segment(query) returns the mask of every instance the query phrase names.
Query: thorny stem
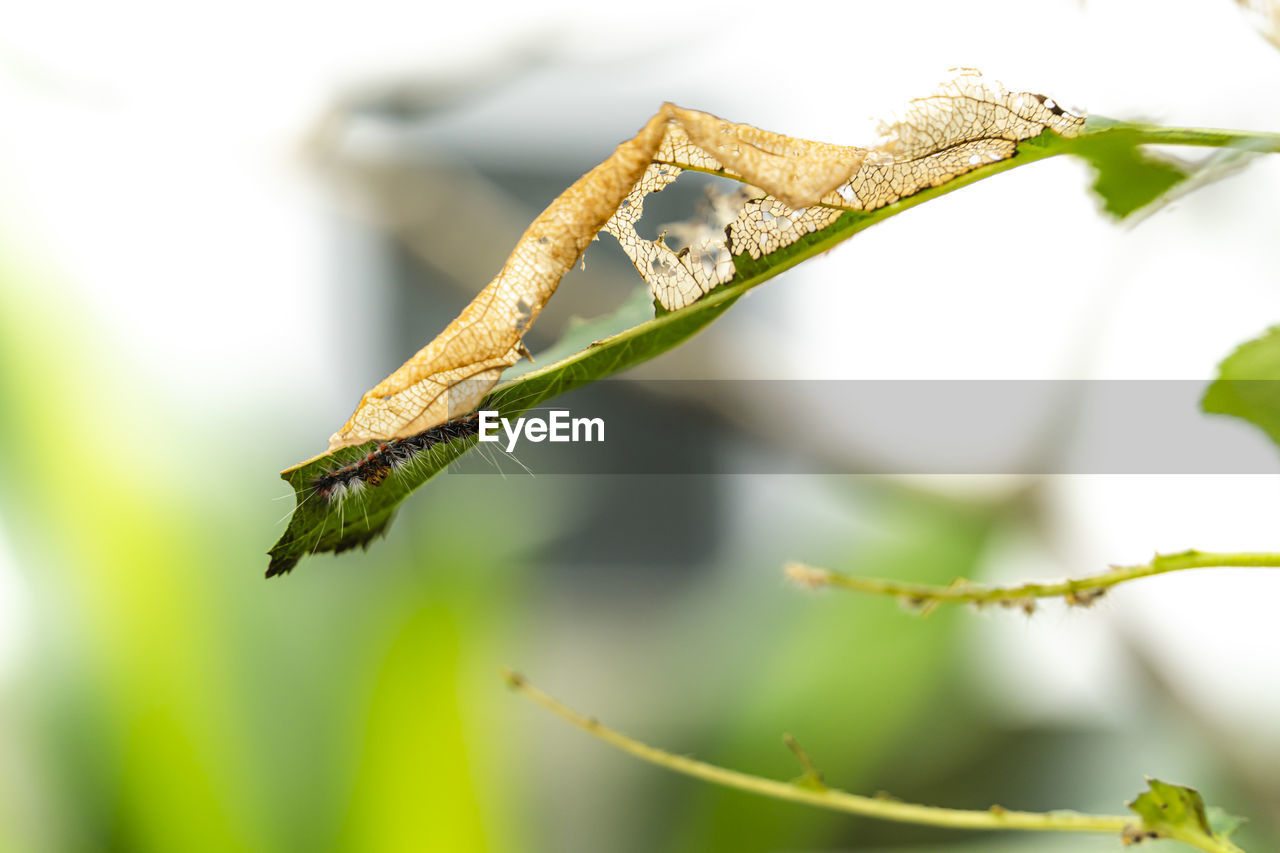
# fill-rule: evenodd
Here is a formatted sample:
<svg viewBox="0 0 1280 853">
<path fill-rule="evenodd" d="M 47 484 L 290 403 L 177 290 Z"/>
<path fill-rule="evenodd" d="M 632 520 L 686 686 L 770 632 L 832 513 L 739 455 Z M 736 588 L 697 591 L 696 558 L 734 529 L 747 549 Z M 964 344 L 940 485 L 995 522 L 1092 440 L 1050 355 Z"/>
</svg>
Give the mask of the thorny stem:
<svg viewBox="0 0 1280 853">
<path fill-rule="evenodd" d="M 1124 816 L 1078 814 L 1071 812 L 1035 813 L 1010 811 L 995 807 L 986 811 L 959 810 L 919 805 L 884 798 L 863 796 L 828 788 L 820 790 L 734 771 L 647 745 L 607 727 L 594 718 L 582 715 L 530 684 L 518 673 L 507 671 L 503 674 L 510 687 L 584 731 L 635 757 L 695 778 L 757 794 L 891 821 L 966 829 L 1020 829 L 1120 833 L 1136 821 Z"/>
<path fill-rule="evenodd" d="M 573 725 L 622 751 L 642 760 L 697 779 L 764 796 L 882 820 L 955 829 L 982 830 L 1018 830 L 1047 832 L 1115 834 L 1136 839 L 1142 831 L 1142 821 L 1134 816 L 1085 814 L 1069 811 L 1035 812 L 1011 811 L 996 805 L 985 811 L 952 809 L 908 803 L 881 796 L 871 797 L 849 793 L 820 785 L 791 783 L 746 774 L 650 746 L 603 725 L 597 719 L 580 714 L 527 682 L 522 674 L 504 669 L 503 676 L 509 687 Z M 1216 839 L 1179 839 L 1209 853 L 1241 853 L 1231 842 Z M 805 780 L 817 773 L 811 763 L 805 762 Z"/>
<path fill-rule="evenodd" d="M 1000 587 L 975 586 L 962 578 L 946 586 L 861 577 L 798 563 L 790 563 L 784 568 L 788 578 L 801 585 L 811 587 L 836 587 L 873 594 L 900 597 L 911 603 L 924 605 L 950 603 L 1021 605 L 1041 598 L 1064 597 L 1070 604 L 1087 605 L 1110 588 L 1131 580 L 1187 569 L 1241 567 L 1280 567 L 1280 553 L 1221 553 L 1190 550 L 1182 552 L 1155 556 L 1148 564 L 1112 567 L 1110 571 L 1087 578 L 1050 583 L 1028 583 L 1016 586 Z"/>
</svg>

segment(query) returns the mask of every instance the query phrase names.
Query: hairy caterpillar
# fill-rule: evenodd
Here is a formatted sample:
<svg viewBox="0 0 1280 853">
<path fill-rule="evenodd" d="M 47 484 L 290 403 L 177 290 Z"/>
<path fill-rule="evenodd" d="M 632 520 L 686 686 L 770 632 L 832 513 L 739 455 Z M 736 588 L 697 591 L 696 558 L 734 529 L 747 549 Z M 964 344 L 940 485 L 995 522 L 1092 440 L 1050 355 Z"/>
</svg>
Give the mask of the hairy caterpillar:
<svg viewBox="0 0 1280 853">
<path fill-rule="evenodd" d="M 378 445 L 363 457 L 347 465 L 318 475 L 312 482 L 312 493 L 328 501 L 340 501 L 360 493 L 364 488 L 379 486 L 394 472 L 412 463 L 418 455 L 441 443 L 478 434 L 479 414 L 473 414 L 449 421 L 407 438 L 389 440 Z"/>
</svg>

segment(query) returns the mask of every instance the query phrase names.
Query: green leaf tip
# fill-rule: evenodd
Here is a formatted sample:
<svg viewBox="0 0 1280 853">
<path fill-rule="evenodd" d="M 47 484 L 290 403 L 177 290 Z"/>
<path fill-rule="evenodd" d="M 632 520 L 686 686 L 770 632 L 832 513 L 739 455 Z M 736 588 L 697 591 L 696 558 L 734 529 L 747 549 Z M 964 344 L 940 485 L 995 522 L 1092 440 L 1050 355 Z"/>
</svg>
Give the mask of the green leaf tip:
<svg viewBox="0 0 1280 853">
<path fill-rule="evenodd" d="M 1169 839 L 1178 840 L 1206 851 L 1239 851 L 1227 838 L 1240 822 L 1226 823 L 1217 832 L 1211 823 L 1203 800 L 1199 792 L 1192 788 L 1168 783 L 1148 777 L 1148 789 L 1127 805 L 1142 819 L 1141 823 L 1126 830 L 1123 837 L 1125 844 L 1133 844 L 1149 839 Z"/>
<path fill-rule="evenodd" d="M 1247 421 L 1262 429 L 1275 443 L 1280 444 L 1280 326 L 1273 326 L 1259 337 L 1241 345 L 1219 365 L 1218 376 L 1210 385 L 1201 401 L 1201 409 L 1207 413 L 1234 416 Z"/>
<path fill-rule="evenodd" d="M 1073 141 L 1072 152 L 1086 160 L 1094 168 L 1095 176 L 1092 188 L 1101 200 L 1104 211 L 1117 218 L 1122 219 L 1155 201 L 1189 176 L 1189 172 L 1176 163 L 1150 155 L 1137 146 L 1131 133 L 1118 129 L 1109 133 L 1085 135 Z"/>
<path fill-rule="evenodd" d="M 374 540 L 386 532 L 400 503 L 417 488 L 461 456 L 476 442 L 474 436 L 440 442 L 422 451 L 413 461 L 380 484 L 334 498 L 320 494 L 315 486 L 317 479 L 329 472 L 358 462 L 378 446 L 375 442 L 341 449 L 315 458 L 281 473 L 281 477 L 294 489 L 296 504 L 285 532 L 268 552 L 270 560 L 265 577 L 270 578 L 289 573 L 304 555 L 327 552 L 338 554 L 358 547 L 367 549 Z"/>
</svg>

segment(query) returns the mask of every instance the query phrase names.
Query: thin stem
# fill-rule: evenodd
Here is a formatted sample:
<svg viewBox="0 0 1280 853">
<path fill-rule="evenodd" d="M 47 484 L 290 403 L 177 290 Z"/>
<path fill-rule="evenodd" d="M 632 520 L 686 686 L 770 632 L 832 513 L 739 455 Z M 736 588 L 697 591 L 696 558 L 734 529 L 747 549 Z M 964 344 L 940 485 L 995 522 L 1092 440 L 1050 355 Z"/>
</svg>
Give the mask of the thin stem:
<svg viewBox="0 0 1280 853">
<path fill-rule="evenodd" d="M 1241 567 L 1280 567 L 1280 553 L 1254 552 L 1220 553 L 1191 550 L 1172 554 L 1156 555 L 1148 564 L 1112 567 L 1110 571 L 1088 578 L 1050 583 L 1028 583 L 1016 586 L 998 587 L 976 586 L 961 578 L 947 586 L 914 583 L 856 576 L 794 562 L 785 567 L 786 575 L 796 583 L 811 587 L 837 587 L 866 593 L 899 597 L 920 605 L 957 603 L 1019 605 L 1041 598 L 1064 597 L 1070 604 L 1086 606 L 1112 587 L 1128 581 L 1187 569 Z"/>
<path fill-rule="evenodd" d="M 1243 131 L 1222 129 L 1169 127 L 1140 123 L 1123 122 L 1108 130 L 1128 131 L 1134 134 L 1137 142 L 1145 144 L 1162 144 L 1244 149 L 1261 152 L 1280 152 L 1280 134 L 1256 131 Z"/>
<path fill-rule="evenodd" d="M 760 795 L 883 820 L 958 829 L 987 830 L 1032 830 L 1037 831 L 1121 834 L 1140 825 L 1139 819 L 1118 815 L 1094 815 L 1063 811 L 1043 813 L 1012 811 L 996 806 L 984 811 L 950 809 L 907 803 L 887 798 L 862 796 L 830 788 L 811 787 L 754 776 L 655 748 L 608 728 L 594 718 L 582 715 L 527 682 L 520 674 L 507 670 L 503 675 L 510 687 L 584 731 L 637 758 L 691 777 Z"/>
</svg>

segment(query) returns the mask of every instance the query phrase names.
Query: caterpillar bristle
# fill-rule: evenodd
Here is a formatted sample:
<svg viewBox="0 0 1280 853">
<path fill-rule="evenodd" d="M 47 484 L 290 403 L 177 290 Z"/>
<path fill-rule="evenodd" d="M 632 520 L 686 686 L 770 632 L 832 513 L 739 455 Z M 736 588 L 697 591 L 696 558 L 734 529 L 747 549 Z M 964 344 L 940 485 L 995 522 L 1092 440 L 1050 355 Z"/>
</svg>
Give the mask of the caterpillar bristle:
<svg viewBox="0 0 1280 853">
<path fill-rule="evenodd" d="M 479 425 L 478 413 L 473 413 L 430 428 L 416 435 L 382 442 L 356 461 L 318 476 L 312 483 L 313 493 L 332 503 L 340 503 L 349 497 L 354 497 L 369 487 L 378 487 L 394 473 L 414 463 L 418 456 L 440 444 L 478 434 Z"/>
</svg>

